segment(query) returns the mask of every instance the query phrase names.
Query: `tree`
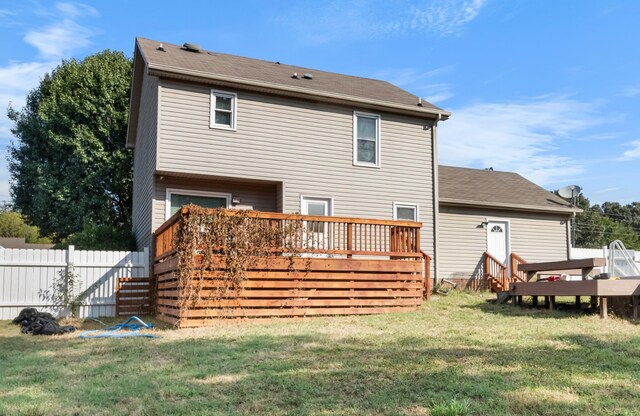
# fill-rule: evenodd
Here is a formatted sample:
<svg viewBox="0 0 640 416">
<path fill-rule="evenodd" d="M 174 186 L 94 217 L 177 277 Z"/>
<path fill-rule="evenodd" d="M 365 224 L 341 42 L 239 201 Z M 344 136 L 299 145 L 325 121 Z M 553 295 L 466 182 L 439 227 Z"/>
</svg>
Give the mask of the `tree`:
<svg viewBox="0 0 640 416">
<path fill-rule="evenodd" d="M 26 106 L 19 111 L 9 108 L 8 116 L 15 123 L 12 132 L 17 139 L 9 148 L 9 168 L 11 175 L 11 194 L 16 208 L 24 215 L 28 222 L 39 227 L 43 234 L 59 241 L 73 233 L 82 231 L 86 223 L 112 226 L 124 230 L 130 228 L 132 181 L 132 154 L 125 148 L 132 65 L 123 53 L 106 50 L 79 61 L 73 60 L 64 61 L 49 74 L 45 75 L 38 87 L 28 94 Z"/>
<path fill-rule="evenodd" d="M 25 238 L 25 243 L 42 243 L 46 244 L 51 243 L 49 239 L 41 237 L 37 227 L 26 224 L 23 218 L 19 213 L 9 211 L 0 213 L 0 237 Z"/>
</svg>

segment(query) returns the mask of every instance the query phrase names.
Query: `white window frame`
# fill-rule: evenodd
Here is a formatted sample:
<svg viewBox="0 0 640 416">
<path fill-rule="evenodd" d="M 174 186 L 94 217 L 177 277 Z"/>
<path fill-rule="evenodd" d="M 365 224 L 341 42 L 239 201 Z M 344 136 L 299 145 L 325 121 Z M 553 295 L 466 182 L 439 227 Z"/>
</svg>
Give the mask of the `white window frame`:
<svg viewBox="0 0 640 416">
<path fill-rule="evenodd" d="M 305 201 L 318 201 L 327 202 L 327 210 L 328 212 L 326 216 L 333 216 L 333 207 L 334 201 L 332 197 L 324 197 L 308 196 L 300 195 L 300 213 L 303 215 L 309 215 L 306 206 Z"/>
<path fill-rule="evenodd" d="M 380 115 L 376 114 L 354 111 L 353 116 L 353 166 L 359 166 L 377 168 L 381 168 L 381 160 L 380 147 L 381 139 L 380 130 L 381 119 Z M 376 120 L 376 144 L 375 148 L 376 154 L 376 163 L 370 163 L 358 161 L 358 139 L 357 135 L 358 125 L 358 117 L 372 118 Z"/>
<path fill-rule="evenodd" d="M 419 204 L 415 203 L 395 202 L 393 202 L 393 218 L 394 220 L 398 220 L 397 215 L 397 208 L 414 208 L 415 210 L 415 217 L 414 221 L 419 222 L 420 215 L 419 212 Z M 402 220 L 405 221 L 407 220 Z"/>
<path fill-rule="evenodd" d="M 228 193 L 223 193 L 203 191 L 194 190 L 177 188 L 166 188 L 165 211 L 165 221 L 171 217 L 171 196 L 175 194 L 180 195 L 205 197 L 226 198 L 226 204 L 225 208 L 229 208 L 231 201 L 232 196 Z"/>
<path fill-rule="evenodd" d="M 235 131 L 237 127 L 236 119 L 237 111 L 237 94 L 232 92 L 217 90 L 212 89 L 210 93 L 210 128 L 222 129 Z M 218 96 L 223 96 L 232 99 L 231 108 L 231 126 L 224 124 L 215 124 L 216 98 Z"/>
</svg>

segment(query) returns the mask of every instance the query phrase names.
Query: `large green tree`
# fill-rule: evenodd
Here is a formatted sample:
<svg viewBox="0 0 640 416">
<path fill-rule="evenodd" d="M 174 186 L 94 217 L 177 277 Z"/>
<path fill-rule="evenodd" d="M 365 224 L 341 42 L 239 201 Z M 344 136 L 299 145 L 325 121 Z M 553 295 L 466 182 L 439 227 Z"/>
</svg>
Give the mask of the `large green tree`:
<svg viewBox="0 0 640 416">
<path fill-rule="evenodd" d="M 12 131 L 17 140 L 9 148 L 9 168 L 11 175 L 11 192 L 15 206 L 31 224 L 38 226 L 43 234 L 59 241 L 71 234 L 83 230 L 84 224 L 110 225 L 126 231 L 130 226 L 132 182 L 132 153 L 125 149 L 132 64 L 122 53 L 106 50 L 81 60 L 66 60 L 42 79 L 38 87 L 28 94 L 25 107 L 18 111 L 10 107 L 7 114 L 14 123 Z"/>
</svg>

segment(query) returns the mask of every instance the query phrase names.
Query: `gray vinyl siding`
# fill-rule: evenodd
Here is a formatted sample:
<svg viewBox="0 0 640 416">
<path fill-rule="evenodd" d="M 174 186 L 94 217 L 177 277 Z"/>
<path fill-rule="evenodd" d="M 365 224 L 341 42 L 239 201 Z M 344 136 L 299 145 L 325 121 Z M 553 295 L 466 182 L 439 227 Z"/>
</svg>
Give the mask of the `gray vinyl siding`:
<svg viewBox="0 0 640 416">
<path fill-rule="evenodd" d="M 152 208 L 154 193 L 154 174 L 156 166 L 156 161 L 158 90 L 159 80 L 155 77 L 144 76 L 141 97 L 141 101 L 144 105 L 143 110 L 140 111 L 137 132 L 136 146 L 134 152 L 134 174 L 133 187 L 132 230 L 139 250 L 145 247 L 151 247 L 152 217 Z"/>
<path fill-rule="evenodd" d="M 463 278 L 480 277 L 482 257 L 487 247 L 487 230 L 481 224 L 488 219 L 499 219 L 508 220 L 510 224 L 510 251 L 517 254 L 529 262 L 564 260 L 568 259 L 567 215 L 522 212 L 445 206 L 440 205 L 439 232 L 440 278 Z"/>
<path fill-rule="evenodd" d="M 300 196 L 331 197 L 334 202 L 334 215 L 367 218 L 393 219 L 393 202 L 418 203 L 420 208 L 422 248 L 432 254 L 433 207 L 432 202 L 433 177 L 431 158 L 431 129 L 424 128 L 429 122 L 423 119 L 378 112 L 381 117 L 381 168 L 353 166 L 353 110 L 374 113 L 370 110 L 310 102 L 222 88 L 201 86 L 162 80 L 158 158 L 158 170 L 183 174 L 220 176 L 234 178 L 258 179 L 283 183 L 283 204 L 276 204 L 275 210 L 285 212 L 300 212 Z M 237 131 L 230 131 L 210 128 L 210 88 L 237 93 Z M 159 211 L 153 214 L 158 219 Z"/>
<path fill-rule="evenodd" d="M 153 209 L 154 215 L 154 221 L 153 228 L 156 229 L 165 221 L 166 209 L 166 192 L 169 188 L 174 189 L 198 191 L 214 192 L 227 194 L 231 194 L 236 197 L 240 198 L 241 205 L 245 207 L 260 211 L 272 212 L 276 211 L 277 203 L 276 198 L 277 188 L 277 184 L 260 184 L 214 181 L 195 178 L 173 177 L 162 176 L 162 179 L 156 176 L 156 189 Z"/>
</svg>

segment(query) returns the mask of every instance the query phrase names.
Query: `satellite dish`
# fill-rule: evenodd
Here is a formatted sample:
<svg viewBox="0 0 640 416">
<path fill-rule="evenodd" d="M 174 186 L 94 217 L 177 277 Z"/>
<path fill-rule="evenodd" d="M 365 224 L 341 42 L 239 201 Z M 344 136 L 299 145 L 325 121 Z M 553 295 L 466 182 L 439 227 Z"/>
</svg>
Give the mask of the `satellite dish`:
<svg viewBox="0 0 640 416">
<path fill-rule="evenodd" d="M 579 195 L 582 189 L 582 188 L 576 185 L 571 185 L 560 188 L 558 191 L 558 193 L 561 197 L 566 198 L 573 198 Z"/>
</svg>

